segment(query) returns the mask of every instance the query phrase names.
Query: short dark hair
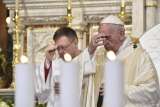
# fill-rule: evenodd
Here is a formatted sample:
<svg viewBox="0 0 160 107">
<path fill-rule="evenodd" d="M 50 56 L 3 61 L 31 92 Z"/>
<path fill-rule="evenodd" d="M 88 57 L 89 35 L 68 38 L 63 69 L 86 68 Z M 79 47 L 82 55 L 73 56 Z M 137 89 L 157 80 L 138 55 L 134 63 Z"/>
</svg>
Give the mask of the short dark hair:
<svg viewBox="0 0 160 107">
<path fill-rule="evenodd" d="M 54 39 L 55 41 L 60 38 L 60 37 L 65 36 L 68 38 L 73 39 L 78 39 L 77 35 L 75 31 L 76 30 L 71 29 L 73 28 L 67 27 L 62 27 L 58 29 L 55 33 L 53 37 L 53 41 Z"/>
</svg>

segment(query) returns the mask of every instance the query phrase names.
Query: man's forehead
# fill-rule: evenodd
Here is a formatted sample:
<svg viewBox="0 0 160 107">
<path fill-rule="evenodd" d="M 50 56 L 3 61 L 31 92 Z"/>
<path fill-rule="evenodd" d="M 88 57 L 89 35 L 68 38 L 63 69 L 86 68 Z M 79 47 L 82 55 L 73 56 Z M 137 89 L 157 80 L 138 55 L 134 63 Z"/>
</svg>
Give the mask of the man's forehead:
<svg viewBox="0 0 160 107">
<path fill-rule="evenodd" d="M 71 39 L 65 36 L 60 36 L 62 37 L 56 38 L 58 39 L 54 41 L 57 43 L 61 43 L 62 42 L 63 43 L 67 43 L 71 41 Z"/>
<path fill-rule="evenodd" d="M 105 19 L 102 19 L 100 23 L 109 23 L 121 25 L 124 25 L 123 21 L 118 18 L 119 17 L 112 15 L 108 15 L 110 16 L 103 18 Z"/>
<path fill-rule="evenodd" d="M 99 31 L 101 29 L 110 29 L 112 24 L 108 23 L 101 23 L 99 27 Z"/>
<path fill-rule="evenodd" d="M 100 23 L 100 26 L 110 26 L 114 24 L 111 23 Z"/>
</svg>

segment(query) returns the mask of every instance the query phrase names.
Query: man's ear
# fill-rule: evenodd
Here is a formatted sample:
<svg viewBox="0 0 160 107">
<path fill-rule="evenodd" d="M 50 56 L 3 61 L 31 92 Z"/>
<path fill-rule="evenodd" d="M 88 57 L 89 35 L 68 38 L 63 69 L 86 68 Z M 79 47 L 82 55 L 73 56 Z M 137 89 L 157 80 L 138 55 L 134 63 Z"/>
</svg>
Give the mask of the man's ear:
<svg viewBox="0 0 160 107">
<path fill-rule="evenodd" d="M 75 48 L 78 48 L 78 41 L 76 41 L 75 44 Z"/>
<path fill-rule="evenodd" d="M 125 37 L 125 29 L 124 29 L 120 31 L 120 36 L 121 34 L 120 40 L 122 40 L 123 41 Z"/>
<path fill-rule="evenodd" d="M 78 40 L 76 40 L 78 39 L 74 40 L 74 47 L 77 48 L 78 48 Z"/>
<path fill-rule="evenodd" d="M 75 40 L 75 45 L 78 45 L 78 39 Z"/>
<path fill-rule="evenodd" d="M 120 32 L 121 35 L 125 35 L 125 29 L 121 29 Z"/>
</svg>

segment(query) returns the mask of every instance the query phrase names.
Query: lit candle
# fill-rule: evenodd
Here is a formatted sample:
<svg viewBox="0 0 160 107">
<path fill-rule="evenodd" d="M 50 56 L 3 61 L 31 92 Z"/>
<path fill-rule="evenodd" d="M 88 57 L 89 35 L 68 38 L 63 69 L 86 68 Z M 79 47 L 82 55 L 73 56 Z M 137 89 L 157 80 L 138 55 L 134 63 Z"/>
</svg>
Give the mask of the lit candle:
<svg viewBox="0 0 160 107">
<path fill-rule="evenodd" d="M 121 0 L 121 6 L 124 7 L 125 7 L 125 0 Z"/>
<path fill-rule="evenodd" d="M 118 61 L 111 50 L 109 54 L 108 52 L 108 55 L 109 59 L 105 65 L 105 73 L 104 88 L 105 86 L 104 91 L 104 107 L 123 107 L 123 67 L 122 63 L 119 60 Z"/>
<path fill-rule="evenodd" d="M 15 107 L 34 107 L 34 86 L 33 73 L 33 69 L 32 65 L 28 64 L 17 64 L 15 70 L 15 81 L 16 85 L 15 92 Z"/>
<path fill-rule="evenodd" d="M 66 8 L 71 9 L 71 0 L 68 0 L 68 7 Z"/>
<path fill-rule="evenodd" d="M 64 56 L 64 60 L 68 62 L 72 60 L 72 58 L 70 54 L 69 53 L 65 53 Z"/>
<path fill-rule="evenodd" d="M 80 87 L 79 82 L 80 84 L 79 79 L 80 81 L 79 74 L 79 65 L 75 63 L 71 62 L 67 63 L 68 62 L 64 62 L 62 65 L 61 69 L 60 82 L 60 95 L 61 107 L 80 107 Z"/>
</svg>

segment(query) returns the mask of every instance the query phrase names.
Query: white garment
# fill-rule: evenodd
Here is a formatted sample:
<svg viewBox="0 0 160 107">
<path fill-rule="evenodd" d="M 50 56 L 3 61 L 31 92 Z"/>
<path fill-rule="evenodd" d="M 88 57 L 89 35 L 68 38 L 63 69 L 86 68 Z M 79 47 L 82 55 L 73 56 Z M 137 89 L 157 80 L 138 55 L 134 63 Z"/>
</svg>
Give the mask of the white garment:
<svg viewBox="0 0 160 107">
<path fill-rule="evenodd" d="M 160 107 L 159 103 L 160 97 L 160 92 L 159 94 L 160 89 L 159 86 L 157 73 L 150 58 L 146 52 L 142 49 L 140 45 L 136 44 L 139 46 L 135 49 L 133 48 L 133 44 L 127 39 L 126 40 L 120 48 L 117 54 L 117 58 L 122 61 L 124 65 L 125 85 L 125 103 L 124 107 Z M 96 72 L 95 74 L 90 76 L 89 78 L 88 85 L 88 90 L 86 104 L 84 107 L 96 107 L 97 102 L 98 98 L 96 97 L 98 97 L 100 85 L 97 83 L 102 83 L 103 79 L 103 77 L 104 65 L 105 61 L 102 61 L 106 58 L 104 49 L 98 53 L 100 53 L 100 55 L 97 55 L 96 59 L 95 59 L 97 63 L 96 66 Z M 101 55 L 102 57 L 102 58 L 100 57 Z"/>
<path fill-rule="evenodd" d="M 141 45 L 142 45 L 143 49 L 148 53 L 156 69 L 157 73 L 158 77 L 159 76 L 158 80 L 159 78 L 159 86 L 160 84 L 160 56 L 159 58 L 160 52 L 160 24 L 158 24 L 146 32 L 141 36 L 139 40 Z"/>
<path fill-rule="evenodd" d="M 58 107 L 59 103 L 59 100 L 57 96 L 54 91 L 54 85 L 57 78 L 57 75 L 60 75 L 60 69 L 62 61 L 62 59 L 54 59 L 56 60 L 52 61 L 52 72 L 50 69 L 47 79 L 45 83 L 44 68 L 44 60 L 40 66 L 40 68 L 36 70 L 36 95 L 38 98 L 39 103 L 47 103 L 47 107 Z M 94 69 L 94 66 L 92 62 L 91 58 L 89 54 L 88 49 L 85 49 L 83 52 L 72 60 L 73 61 L 79 64 L 80 64 L 80 82 L 81 80 L 80 86 L 81 84 L 80 88 L 82 85 L 83 75 L 88 75 L 94 73 L 94 70 L 91 69 Z"/>
<path fill-rule="evenodd" d="M 125 87 L 125 107 L 160 107 L 159 103 L 160 95 L 159 91 L 160 91 L 158 80 L 158 76 L 157 75 L 156 70 L 148 54 L 142 49 L 140 45 L 135 49 L 132 48 L 134 47 L 130 44 L 129 46 L 129 42 L 125 41 L 120 50 L 117 57 L 121 60 L 122 60 L 124 65 Z"/>
</svg>

